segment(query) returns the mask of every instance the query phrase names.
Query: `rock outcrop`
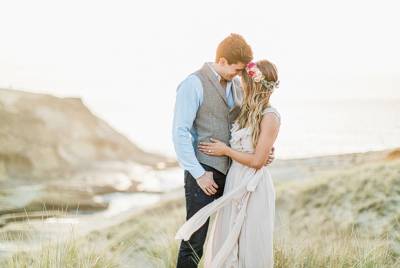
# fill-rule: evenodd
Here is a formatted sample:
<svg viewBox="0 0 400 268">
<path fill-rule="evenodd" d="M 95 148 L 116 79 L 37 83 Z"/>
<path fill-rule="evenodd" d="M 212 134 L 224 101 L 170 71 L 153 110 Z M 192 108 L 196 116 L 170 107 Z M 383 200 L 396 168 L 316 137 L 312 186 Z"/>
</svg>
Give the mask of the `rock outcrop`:
<svg viewBox="0 0 400 268">
<path fill-rule="evenodd" d="M 46 214 L 44 207 L 55 210 L 62 209 L 97 210 L 107 208 L 108 204 L 100 200 L 96 196 L 113 192 L 136 192 L 144 174 L 150 170 L 164 168 L 170 166 L 176 166 L 176 161 L 163 156 L 145 152 L 111 127 L 103 120 L 94 115 L 84 104 L 80 98 L 60 98 L 46 94 L 38 94 L 14 90 L 0 89 L 0 226 L 9 222 L 10 216 L 14 217 L 18 213 L 40 211 L 34 215 Z"/>
<path fill-rule="evenodd" d="M 68 177 L 81 170 L 86 170 L 93 162 L 110 161 L 130 161 L 140 164 L 155 167 L 162 167 L 174 164 L 174 161 L 159 155 L 146 153 L 121 134 L 114 130 L 104 121 L 93 114 L 84 104 L 80 98 L 59 98 L 51 95 L 39 94 L 13 90 L 0 89 L 0 181 L 9 178 L 25 178 L 31 180 L 45 180 L 63 177 Z"/>
</svg>

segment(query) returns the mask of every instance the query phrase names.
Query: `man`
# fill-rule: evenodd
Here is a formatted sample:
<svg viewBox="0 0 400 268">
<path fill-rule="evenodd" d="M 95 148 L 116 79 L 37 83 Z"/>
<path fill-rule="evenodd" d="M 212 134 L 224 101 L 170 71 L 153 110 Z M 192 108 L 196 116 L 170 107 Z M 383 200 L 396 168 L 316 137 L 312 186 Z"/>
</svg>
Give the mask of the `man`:
<svg viewBox="0 0 400 268">
<path fill-rule="evenodd" d="M 227 156 L 210 156 L 200 152 L 197 148 L 200 141 L 210 141 L 211 137 L 229 144 L 231 126 L 239 114 L 243 96 L 239 79 L 234 78 L 241 73 L 253 58 L 252 50 L 243 37 L 237 34 L 231 34 L 222 41 L 218 46 L 214 63 L 208 62 L 203 65 L 201 69 L 188 76 L 178 87 L 176 99 L 173 123 L 173 141 L 178 160 L 184 170 L 184 183 L 186 203 L 186 220 L 193 216 L 196 212 L 223 194 L 226 177 L 231 161 Z M 203 248 L 207 233 L 209 222 L 209 218 L 206 223 L 191 236 L 190 240 L 181 242 L 177 263 L 177 268 L 188 268 L 197 266 L 203 254 Z M 274 158 L 273 149 L 266 164 L 270 164 Z"/>
</svg>

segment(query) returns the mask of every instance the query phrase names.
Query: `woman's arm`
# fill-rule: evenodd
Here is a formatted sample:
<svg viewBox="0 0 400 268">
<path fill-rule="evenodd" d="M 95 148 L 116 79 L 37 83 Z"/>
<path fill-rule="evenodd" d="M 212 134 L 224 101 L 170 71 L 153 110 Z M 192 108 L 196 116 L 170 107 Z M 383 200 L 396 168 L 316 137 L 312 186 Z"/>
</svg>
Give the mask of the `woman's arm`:
<svg viewBox="0 0 400 268">
<path fill-rule="evenodd" d="M 240 163 L 253 168 L 258 169 L 262 168 L 268 159 L 268 155 L 271 150 L 276 139 L 279 131 L 280 126 L 280 122 L 276 115 L 272 113 L 266 113 L 263 118 L 261 122 L 261 128 L 259 138 L 254 153 L 246 153 L 234 150 L 222 142 L 212 139 L 213 143 L 207 143 L 201 142 L 199 145 L 199 149 L 200 151 L 209 155 L 218 156 L 225 155 Z"/>
</svg>

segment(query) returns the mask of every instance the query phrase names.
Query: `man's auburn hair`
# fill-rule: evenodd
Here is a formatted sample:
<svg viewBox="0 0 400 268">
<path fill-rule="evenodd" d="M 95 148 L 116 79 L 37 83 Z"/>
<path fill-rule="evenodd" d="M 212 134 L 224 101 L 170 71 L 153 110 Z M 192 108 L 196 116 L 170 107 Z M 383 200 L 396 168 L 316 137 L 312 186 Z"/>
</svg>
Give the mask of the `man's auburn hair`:
<svg viewBox="0 0 400 268">
<path fill-rule="evenodd" d="M 231 33 L 230 35 L 223 40 L 218 46 L 216 54 L 216 62 L 218 62 L 220 58 L 225 58 L 229 65 L 234 64 L 241 62 L 246 64 L 253 60 L 253 53 L 251 48 L 242 36 L 238 34 Z"/>
</svg>

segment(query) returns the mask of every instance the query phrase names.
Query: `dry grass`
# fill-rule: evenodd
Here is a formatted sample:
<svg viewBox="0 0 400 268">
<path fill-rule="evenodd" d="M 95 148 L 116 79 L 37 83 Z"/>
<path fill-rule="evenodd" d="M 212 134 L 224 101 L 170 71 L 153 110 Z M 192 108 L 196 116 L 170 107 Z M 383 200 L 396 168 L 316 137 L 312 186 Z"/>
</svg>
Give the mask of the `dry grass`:
<svg viewBox="0 0 400 268">
<path fill-rule="evenodd" d="M 400 267 L 399 253 L 400 237 L 400 161 L 396 160 L 357 167 L 341 171 L 335 171 L 317 180 L 279 185 L 277 189 L 277 208 L 282 216 L 282 225 L 277 228 L 274 243 L 275 268 L 323 268 Z M 100 232 L 93 232 L 84 239 L 75 240 L 61 245 L 50 246 L 38 254 L 21 253 L 7 260 L 8 267 L 156 267 L 175 267 L 179 243 L 174 237 L 176 231 L 183 222 L 185 215 L 184 201 L 182 199 L 167 202 L 121 224 Z"/>
</svg>

